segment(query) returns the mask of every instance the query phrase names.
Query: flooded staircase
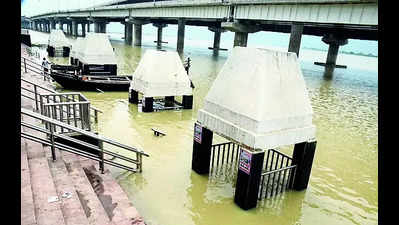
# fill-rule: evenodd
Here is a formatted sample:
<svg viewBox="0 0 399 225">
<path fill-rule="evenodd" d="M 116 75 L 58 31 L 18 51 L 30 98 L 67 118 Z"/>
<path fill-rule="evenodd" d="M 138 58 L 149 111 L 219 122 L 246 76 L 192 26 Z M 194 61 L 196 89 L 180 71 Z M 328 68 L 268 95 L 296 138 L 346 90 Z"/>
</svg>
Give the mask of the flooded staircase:
<svg viewBox="0 0 399 225">
<path fill-rule="evenodd" d="M 141 225 L 145 225 L 143 219 L 132 204 L 128 197 L 106 167 L 103 174 L 100 170 L 98 162 L 60 149 L 55 148 L 56 161 L 54 160 L 50 146 L 21 136 L 21 225 L 28 225 Z M 42 121 L 23 113 L 23 110 L 36 111 L 37 107 L 32 99 L 26 98 L 21 98 L 21 133 L 29 133 L 33 139 L 38 138 L 46 139 L 46 134 L 23 124 L 29 124 L 43 127 Z M 23 82 L 21 86 L 28 89 L 30 84 Z M 41 79 L 36 79 L 37 83 Z"/>
<path fill-rule="evenodd" d="M 143 220 L 115 179 L 111 175 L 107 168 L 102 175 L 99 171 L 98 163 L 89 160 L 77 155 L 63 151 L 56 151 L 57 159 L 53 162 L 50 147 L 21 137 L 21 223 L 26 225 L 37 224 L 61 225 L 84 224 L 90 225 L 145 224 Z M 29 120 L 29 117 L 22 117 L 23 121 Z M 37 135 L 41 135 L 38 131 Z M 35 121 L 28 121 L 31 123 Z"/>
</svg>

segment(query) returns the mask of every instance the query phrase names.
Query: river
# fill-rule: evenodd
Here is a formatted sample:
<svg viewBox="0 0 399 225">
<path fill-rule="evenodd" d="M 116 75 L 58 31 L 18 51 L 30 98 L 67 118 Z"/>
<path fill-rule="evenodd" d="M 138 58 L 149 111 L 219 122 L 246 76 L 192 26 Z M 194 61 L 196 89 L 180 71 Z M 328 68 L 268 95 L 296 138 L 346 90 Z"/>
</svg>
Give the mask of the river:
<svg viewBox="0 0 399 225">
<path fill-rule="evenodd" d="M 108 167 L 140 213 L 148 225 L 162 225 L 281 224 L 285 225 L 310 224 L 334 225 L 339 224 L 377 224 L 378 218 L 378 58 L 352 55 L 339 54 L 337 64 L 347 65 L 348 69 L 336 69 L 332 78 L 323 77 L 324 68 L 313 64 L 314 61 L 325 61 L 327 52 L 301 49 L 300 56 L 300 63 L 311 101 L 314 113 L 313 122 L 316 126 L 317 146 L 308 189 L 300 192 L 289 191 L 270 199 L 259 201 L 256 209 L 246 211 L 242 210 L 233 202 L 235 181 L 233 177 L 200 176 L 191 170 L 191 163 L 193 139 L 193 128 L 198 112 L 209 89 L 228 56 L 229 51 L 221 52 L 216 58 L 208 48 L 213 43 L 190 37 L 185 42 L 185 57 L 190 56 L 193 62 L 189 72 L 195 86 L 193 110 L 146 113 L 138 112 L 137 105 L 128 104 L 128 92 L 81 92 L 90 100 L 93 105 L 103 111 L 99 116 L 98 131 L 102 135 L 143 150 L 151 156 L 144 159 L 143 172 L 139 174 L 130 174 L 115 168 Z M 137 66 L 145 50 L 155 48 L 156 30 L 143 33 L 143 47 L 128 46 L 124 44 L 120 33 L 111 33 L 111 42 L 117 56 L 118 66 L 118 74 L 132 74 Z M 262 47 L 285 51 L 288 47 L 260 45 L 250 34 L 248 47 Z M 175 50 L 176 43 L 173 37 L 174 31 L 163 39 L 170 42 L 164 45 L 166 50 Z M 154 126 L 166 132 L 166 136 L 156 137 L 151 130 Z M 232 46 L 232 40 L 225 38 L 223 32 L 221 48 Z M 67 63 L 68 58 L 49 58 L 52 62 Z M 285 146 L 280 150 L 292 156 L 292 146 Z M 47 38 L 46 34 L 31 31 L 32 36 Z M 215 136 L 214 143 L 223 142 L 222 138 Z"/>
</svg>

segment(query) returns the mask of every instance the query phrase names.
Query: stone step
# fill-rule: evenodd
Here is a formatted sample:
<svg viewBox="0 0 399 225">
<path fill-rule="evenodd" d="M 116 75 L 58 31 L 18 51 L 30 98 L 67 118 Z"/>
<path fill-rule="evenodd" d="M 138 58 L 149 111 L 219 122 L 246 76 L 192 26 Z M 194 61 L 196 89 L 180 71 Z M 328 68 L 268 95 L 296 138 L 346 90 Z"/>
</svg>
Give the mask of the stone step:
<svg viewBox="0 0 399 225">
<path fill-rule="evenodd" d="M 34 206 L 32 190 L 30 176 L 30 171 L 28 163 L 27 152 L 26 147 L 27 149 L 27 144 L 25 140 L 21 138 L 21 225 L 32 225 L 37 224 L 36 221 Z"/>
<path fill-rule="evenodd" d="M 60 151 L 56 148 L 56 160 L 53 162 L 50 146 L 44 148 L 52 176 L 54 181 L 58 196 L 61 202 L 61 208 L 64 218 L 66 225 L 89 225 L 89 222 L 84 211 L 79 198 L 76 190 L 73 184 L 71 177 L 69 177 L 68 172 L 62 157 L 61 156 Z M 71 194 L 69 198 L 63 197 L 67 192 Z"/>
<path fill-rule="evenodd" d="M 80 157 L 79 156 L 81 165 L 85 170 L 86 174 L 93 185 L 96 187 L 95 190 L 107 213 L 110 219 L 117 224 L 126 224 L 145 225 L 144 221 L 136 209 L 132 204 L 127 195 L 120 186 L 117 182 L 112 176 L 109 170 L 106 169 L 102 175 L 100 171 L 98 162 Z"/>
<path fill-rule="evenodd" d="M 28 163 L 30 170 L 31 178 L 31 182 L 35 212 L 35 215 L 38 225 L 65 225 L 65 223 L 61 209 L 60 205 L 60 201 L 49 202 L 50 198 L 57 196 L 56 188 L 55 187 L 50 170 L 42 145 L 32 141 L 26 140 L 28 147 L 27 155 L 28 157 Z"/>
<path fill-rule="evenodd" d="M 89 181 L 76 155 L 68 152 L 62 151 L 61 156 L 65 163 L 68 173 L 71 178 L 74 185 L 83 208 L 90 225 L 116 225 L 115 223 L 111 222 L 102 204 L 98 198 Z"/>
</svg>

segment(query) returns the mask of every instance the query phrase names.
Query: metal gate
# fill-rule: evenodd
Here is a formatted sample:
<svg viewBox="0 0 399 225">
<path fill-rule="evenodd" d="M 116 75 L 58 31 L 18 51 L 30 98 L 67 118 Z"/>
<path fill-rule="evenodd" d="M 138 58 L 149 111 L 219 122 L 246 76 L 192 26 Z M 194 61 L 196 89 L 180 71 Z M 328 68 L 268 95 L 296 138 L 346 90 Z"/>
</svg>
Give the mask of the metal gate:
<svg viewBox="0 0 399 225">
<path fill-rule="evenodd" d="M 264 198 L 270 198 L 279 194 L 288 189 L 292 188 L 297 166 L 292 164 L 292 157 L 273 149 L 270 149 L 265 152 L 265 158 L 262 171 L 258 196 L 258 200 L 262 200 Z M 231 142 L 226 142 L 212 145 L 211 152 L 210 173 L 213 177 L 219 175 L 218 179 L 222 179 L 221 175 L 226 179 L 231 179 L 235 182 L 236 175 L 238 168 L 238 164 L 240 152 L 240 147 L 238 144 Z"/>
</svg>

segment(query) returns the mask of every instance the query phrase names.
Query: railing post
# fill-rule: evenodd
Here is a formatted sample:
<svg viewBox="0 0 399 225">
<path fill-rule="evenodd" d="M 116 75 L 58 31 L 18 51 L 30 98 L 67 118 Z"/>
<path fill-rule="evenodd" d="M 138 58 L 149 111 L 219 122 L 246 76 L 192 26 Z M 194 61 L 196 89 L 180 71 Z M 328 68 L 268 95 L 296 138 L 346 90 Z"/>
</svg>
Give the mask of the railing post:
<svg viewBox="0 0 399 225">
<path fill-rule="evenodd" d="M 98 111 L 96 110 L 94 110 L 95 116 L 95 123 L 98 123 Z"/>
<path fill-rule="evenodd" d="M 27 73 L 26 62 L 25 58 L 22 59 L 24 59 L 24 63 L 25 73 Z"/>
<path fill-rule="evenodd" d="M 104 174 L 104 159 L 103 146 L 103 142 L 101 141 L 99 141 L 98 145 L 101 150 L 100 155 L 101 161 L 99 163 L 99 168 L 102 174 Z"/>
<path fill-rule="evenodd" d="M 34 90 L 35 100 L 36 110 L 39 110 L 37 98 L 37 87 L 38 86 L 34 85 Z"/>
<path fill-rule="evenodd" d="M 54 162 L 56 159 L 55 149 L 54 144 L 53 124 L 50 124 L 50 136 L 51 144 L 51 148 L 52 158 Z"/>
</svg>

